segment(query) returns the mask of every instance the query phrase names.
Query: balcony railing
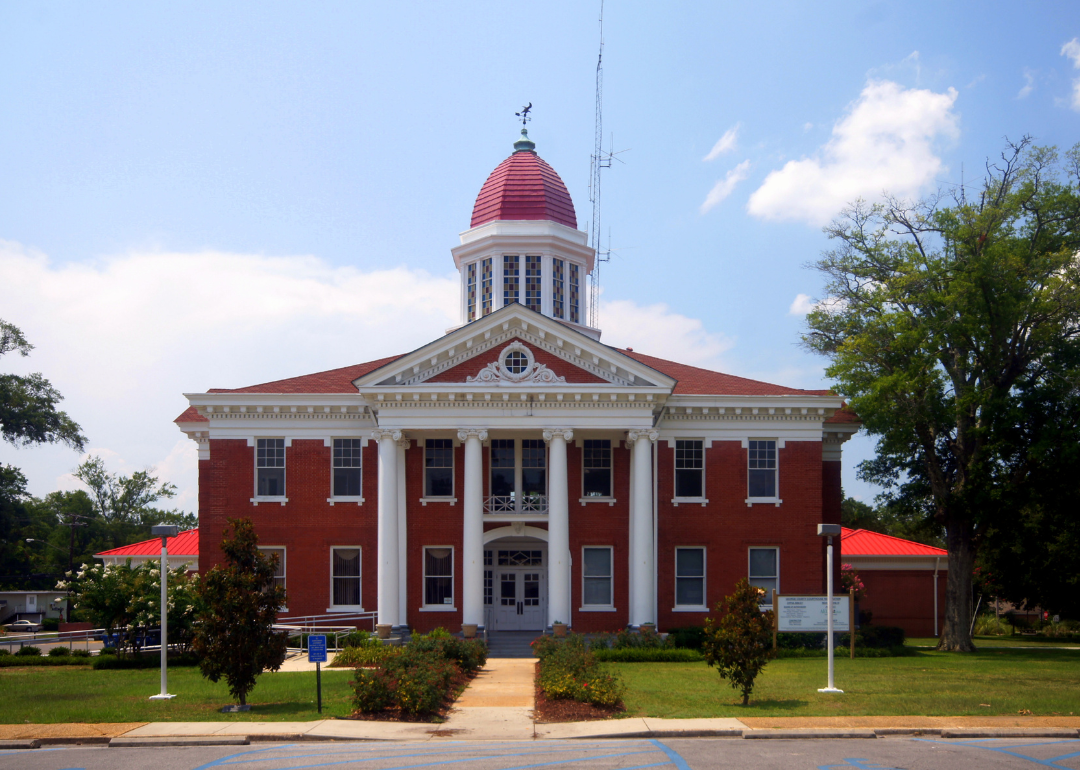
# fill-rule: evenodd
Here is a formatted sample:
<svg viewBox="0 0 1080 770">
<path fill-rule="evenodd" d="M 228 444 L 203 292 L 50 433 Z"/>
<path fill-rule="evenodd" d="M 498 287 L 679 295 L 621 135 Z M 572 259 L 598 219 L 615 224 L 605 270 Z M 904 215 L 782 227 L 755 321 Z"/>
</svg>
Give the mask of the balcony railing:
<svg viewBox="0 0 1080 770">
<path fill-rule="evenodd" d="M 525 496 L 519 499 L 512 495 L 504 496 L 492 496 L 485 498 L 484 510 L 485 514 L 548 514 L 548 499 L 546 495 L 533 494 Z"/>
</svg>

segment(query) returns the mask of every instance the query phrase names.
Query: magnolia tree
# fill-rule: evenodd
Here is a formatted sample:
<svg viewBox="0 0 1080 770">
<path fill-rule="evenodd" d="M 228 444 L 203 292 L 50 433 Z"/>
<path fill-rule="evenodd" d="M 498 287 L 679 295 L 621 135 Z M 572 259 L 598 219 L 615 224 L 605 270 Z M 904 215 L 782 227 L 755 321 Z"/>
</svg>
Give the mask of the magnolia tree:
<svg viewBox="0 0 1080 770">
<path fill-rule="evenodd" d="M 71 593 L 74 608 L 109 635 L 117 634 L 117 649 L 120 654 L 137 651 L 147 631 L 160 626 L 160 571 L 158 562 L 152 561 L 133 566 L 129 560 L 125 565 L 82 565 L 77 573 L 68 572 L 56 589 Z M 170 646 L 185 651 L 191 646 L 195 616 L 195 592 L 199 575 L 187 571 L 185 565 L 167 570 L 167 609 Z"/>
<path fill-rule="evenodd" d="M 757 676 L 775 654 L 772 648 L 773 611 L 761 612 L 760 603 L 764 598 L 764 590 L 752 585 L 744 578 L 737 583 L 733 594 L 726 597 L 716 608 L 721 616 L 718 622 L 710 617 L 706 619 L 705 638 L 703 650 L 707 664 L 717 668 L 720 675 L 742 694 L 742 705 L 747 705 Z"/>
</svg>

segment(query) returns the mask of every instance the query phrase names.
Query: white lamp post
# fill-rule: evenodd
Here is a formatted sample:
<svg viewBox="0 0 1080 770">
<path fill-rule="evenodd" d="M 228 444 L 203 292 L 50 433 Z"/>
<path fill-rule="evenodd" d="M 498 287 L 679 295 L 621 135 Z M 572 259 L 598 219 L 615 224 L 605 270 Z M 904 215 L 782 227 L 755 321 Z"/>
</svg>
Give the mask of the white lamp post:
<svg viewBox="0 0 1080 770">
<path fill-rule="evenodd" d="M 828 669 L 828 686 L 824 688 L 819 688 L 817 692 L 834 693 L 844 692 L 834 687 L 834 660 L 833 637 L 834 618 L 833 595 L 833 550 L 832 537 L 841 535 L 841 526 L 834 524 L 817 524 L 817 535 L 828 537 L 827 546 L 826 564 L 827 578 L 827 647 Z"/>
<path fill-rule="evenodd" d="M 160 658 L 161 693 L 157 695 L 151 696 L 150 700 L 167 700 L 176 696 L 167 692 L 167 574 L 168 570 L 167 561 L 167 539 L 178 535 L 179 527 L 174 525 L 159 524 L 151 527 L 151 535 L 160 536 L 162 544 L 160 570 L 161 599 Z"/>
</svg>

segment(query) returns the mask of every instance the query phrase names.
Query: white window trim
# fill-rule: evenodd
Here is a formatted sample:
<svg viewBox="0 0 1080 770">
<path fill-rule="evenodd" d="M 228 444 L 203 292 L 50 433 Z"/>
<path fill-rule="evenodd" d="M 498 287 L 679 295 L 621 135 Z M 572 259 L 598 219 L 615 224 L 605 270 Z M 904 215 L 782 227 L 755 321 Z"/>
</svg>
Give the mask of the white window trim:
<svg viewBox="0 0 1080 770">
<path fill-rule="evenodd" d="M 427 486 L 426 481 L 427 477 L 426 454 L 427 449 L 426 444 L 427 438 L 419 440 L 420 447 L 423 451 L 422 461 L 422 489 L 424 493 L 419 502 L 425 507 L 429 502 L 436 503 L 444 503 L 448 502 L 452 505 L 457 503 L 456 490 L 456 447 L 454 442 L 451 438 L 451 467 L 450 465 L 452 490 L 451 494 L 447 496 L 428 496 L 426 493 Z"/>
<path fill-rule="evenodd" d="M 422 605 L 418 610 L 422 612 L 457 612 L 456 608 L 455 571 L 455 547 L 451 545 L 427 545 L 422 547 L 421 559 L 422 563 Z M 435 548 L 449 548 L 451 552 L 450 558 L 451 570 L 450 576 L 451 582 L 451 597 L 453 601 L 450 605 L 430 605 L 426 603 L 426 550 Z"/>
<path fill-rule="evenodd" d="M 287 451 L 285 464 L 282 469 L 285 476 L 285 483 L 286 495 L 278 496 L 261 496 L 257 494 L 259 477 L 258 454 L 258 439 L 283 439 L 283 449 L 291 449 L 291 439 L 283 436 L 259 436 L 247 439 L 248 446 L 253 448 L 253 489 L 255 493 L 248 501 L 257 507 L 260 502 L 277 503 L 283 506 L 288 503 L 287 492 L 288 488 L 287 471 Z"/>
<path fill-rule="evenodd" d="M 336 545 L 330 546 L 329 553 L 329 601 L 326 613 L 364 612 L 363 605 L 337 605 L 333 604 L 334 589 L 334 570 L 333 565 L 334 555 L 334 551 L 340 549 L 356 549 L 359 551 L 360 567 L 360 596 L 362 600 L 363 580 L 363 547 L 359 545 Z"/>
<path fill-rule="evenodd" d="M 684 545 L 675 547 L 674 569 L 674 577 L 675 579 L 674 590 L 675 603 L 671 611 L 676 612 L 709 612 L 707 593 L 707 548 L 704 546 Z M 705 602 L 701 605 L 678 605 L 678 551 L 682 549 L 688 550 L 695 549 L 703 551 L 703 570 L 701 578 L 703 591 L 702 591 Z"/>
<path fill-rule="evenodd" d="M 772 504 L 776 507 L 780 507 L 783 501 L 778 495 L 779 489 L 779 460 L 780 450 L 784 448 L 784 440 L 779 438 L 767 437 L 755 437 L 751 436 L 742 440 L 741 444 L 744 449 L 749 450 L 749 441 L 774 441 L 776 445 L 777 458 L 776 456 L 775 481 L 777 495 L 770 497 L 747 497 L 744 501 L 749 508 L 756 504 Z M 747 454 L 746 481 L 746 489 L 749 490 L 749 457 Z"/>
<path fill-rule="evenodd" d="M 578 612 L 609 612 L 616 611 L 614 604 L 614 551 L 613 546 L 592 545 L 581 547 L 581 562 L 582 566 L 581 573 L 582 604 L 579 608 Z M 584 554 L 587 549 L 606 549 L 609 553 L 609 573 L 607 577 L 609 585 L 609 594 L 611 601 L 607 604 L 586 605 L 584 601 L 585 597 L 585 561 Z"/>
<path fill-rule="evenodd" d="M 706 495 L 706 476 L 707 462 L 706 453 L 712 443 L 703 437 L 691 437 L 683 436 L 672 438 L 669 442 L 669 446 L 672 452 L 673 464 L 672 484 L 673 496 L 670 502 L 676 507 L 681 504 L 699 504 L 703 507 L 707 506 L 709 501 Z M 676 475 L 675 456 L 678 441 L 700 441 L 702 445 L 702 466 L 701 471 L 702 485 L 702 495 L 697 497 L 680 497 L 674 494 L 677 484 Z"/>
<path fill-rule="evenodd" d="M 262 551 L 274 550 L 275 551 L 279 550 L 283 553 L 280 562 L 283 569 L 282 579 L 284 587 L 288 590 L 287 567 L 288 569 L 287 546 L 283 545 L 267 545 L 263 546 L 257 546 L 257 550 Z M 288 607 L 279 607 L 278 612 L 288 612 Z"/>
<path fill-rule="evenodd" d="M 585 444 L 583 439 L 579 445 L 581 453 L 581 496 L 578 501 L 582 505 L 589 503 L 605 503 L 612 507 L 617 501 L 614 496 L 615 486 L 615 475 L 614 466 L 615 450 L 618 446 L 619 441 L 607 439 L 588 439 L 592 440 L 609 440 L 609 487 L 611 494 L 607 496 L 588 496 L 584 495 L 585 472 Z"/>
<path fill-rule="evenodd" d="M 361 495 L 350 495 L 336 496 L 333 492 L 333 486 L 334 482 L 333 478 L 335 469 L 333 449 L 335 439 L 359 439 L 361 443 L 361 464 L 360 468 L 361 478 L 361 490 L 363 487 L 364 467 L 363 456 L 362 454 L 367 445 L 366 439 L 355 436 L 333 436 L 324 440 L 324 445 L 330 449 L 330 458 L 331 468 L 330 481 L 331 493 L 326 502 L 332 507 L 337 503 L 354 503 L 359 506 L 364 504 L 365 498 Z"/>
<path fill-rule="evenodd" d="M 779 546 L 749 546 L 747 549 L 747 576 L 748 582 L 751 578 L 750 571 L 750 550 L 763 550 L 770 549 L 776 551 L 776 572 L 775 576 L 776 584 L 775 591 L 778 595 L 782 594 L 781 590 L 780 579 L 781 570 L 780 563 L 780 550 Z M 773 609 L 772 596 L 769 595 L 766 602 L 759 605 L 763 611 Z"/>
</svg>

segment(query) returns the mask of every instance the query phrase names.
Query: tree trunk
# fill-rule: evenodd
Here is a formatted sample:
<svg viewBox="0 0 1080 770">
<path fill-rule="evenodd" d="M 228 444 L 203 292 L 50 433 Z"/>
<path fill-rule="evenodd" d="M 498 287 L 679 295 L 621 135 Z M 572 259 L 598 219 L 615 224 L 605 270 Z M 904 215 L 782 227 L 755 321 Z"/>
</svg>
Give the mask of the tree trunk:
<svg viewBox="0 0 1080 770">
<path fill-rule="evenodd" d="M 945 620 L 937 649 L 945 651 L 974 652 L 975 648 L 971 636 L 971 607 L 970 602 L 975 554 L 973 525 L 968 521 L 954 521 L 947 522 L 946 540 L 948 552 L 948 568 L 946 586 Z"/>
</svg>

